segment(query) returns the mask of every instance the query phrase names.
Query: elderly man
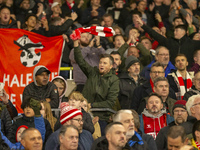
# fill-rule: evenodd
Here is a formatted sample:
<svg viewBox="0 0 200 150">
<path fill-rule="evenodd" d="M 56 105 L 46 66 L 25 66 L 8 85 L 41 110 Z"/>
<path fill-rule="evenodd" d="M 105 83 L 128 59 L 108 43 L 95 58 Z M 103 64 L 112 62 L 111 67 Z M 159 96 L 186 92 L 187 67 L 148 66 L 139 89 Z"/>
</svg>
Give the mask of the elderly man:
<svg viewBox="0 0 200 150">
<path fill-rule="evenodd" d="M 79 139 L 78 143 L 79 147 L 77 148 L 81 149 L 86 150 L 90 149 L 93 141 L 93 138 L 90 132 L 83 129 L 82 111 L 81 113 L 81 111 L 70 106 L 69 105 L 68 103 L 64 102 L 62 102 L 60 108 L 61 106 L 61 114 L 60 121 L 63 126 L 68 125 L 73 125 L 78 128 L 79 134 Z M 59 132 L 62 130 L 60 129 L 51 134 L 51 135 L 48 139 L 46 143 L 45 150 L 47 150 L 59 148 L 60 144 L 59 139 Z"/>
<path fill-rule="evenodd" d="M 169 93 L 170 89 L 172 92 L 172 90 L 169 86 L 169 84 L 167 78 L 163 77 L 159 77 L 155 79 L 154 84 L 154 89 L 153 87 L 154 92 L 160 96 L 161 96 L 162 100 L 163 100 L 164 108 L 166 109 L 167 113 L 172 114 L 173 114 L 173 108 L 174 104 L 176 101 L 176 100 L 171 98 L 170 96 L 169 98 Z M 141 114 L 144 109 L 146 106 L 146 102 L 148 98 L 149 97 L 145 97 L 141 102 L 139 107 L 137 111 L 139 115 L 140 114 Z"/>
<path fill-rule="evenodd" d="M 21 135 L 21 144 L 24 146 L 25 150 L 42 150 L 43 143 L 41 134 L 37 129 L 33 128 L 29 128 L 25 130 L 24 130 Z"/>
<path fill-rule="evenodd" d="M 195 75 L 193 79 L 193 85 L 189 91 L 185 93 L 183 99 L 187 101 L 189 98 L 190 97 L 194 95 L 200 94 L 200 71 L 198 71 Z"/>
<path fill-rule="evenodd" d="M 189 117 L 186 108 L 186 101 L 184 100 L 177 100 L 173 107 L 173 111 L 174 121 L 170 123 L 167 127 L 162 128 L 159 132 L 156 138 L 157 149 L 158 148 L 160 150 L 167 150 L 167 134 L 170 128 L 170 127 L 179 125 L 183 126 L 185 130 L 187 135 L 191 134 L 192 133 L 192 129 L 193 123 L 189 121 L 191 121 L 191 117 Z"/>
<path fill-rule="evenodd" d="M 51 106 L 51 108 L 58 108 L 59 102 L 59 97 L 56 85 L 51 82 L 49 82 L 49 77 L 51 72 L 44 66 L 38 66 L 34 68 L 33 75 L 33 82 L 28 85 L 24 88 L 23 94 L 22 105 L 27 102 L 30 98 L 33 98 L 39 100 L 43 100 L 49 102 Z"/>
<path fill-rule="evenodd" d="M 140 116 L 140 130 L 144 133 L 151 135 L 152 135 L 153 138 L 156 139 L 156 137 L 161 128 L 165 127 L 166 126 L 174 120 L 173 117 L 172 117 L 168 114 L 167 113 L 165 108 L 163 108 L 163 103 L 161 97 L 155 93 L 152 93 L 149 97 L 147 101 L 146 109 L 144 109 L 144 110 Z"/>
<path fill-rule="evenodd" d="M 200 95 L 194 95 L 190 97 L 187 102 L 186 105 L 187 110 L 189 115 L 194 117 L 198 120 L 200 120 Z"/>
<path fill-rule="evenodd" d="M 146 78 L 147 79 L 151 78 L 150 77 L 149 74 L 150 76 L 150 69 L 152 65 L 154 62 L 158 62 L 162 64 L 165 70 L 165 76 L 166 78 L 168 74 L 173 70 L 175 70 L 175 68 L 173 64 L 169 61 L 170 59 L 169 51 L 166 47 L 162 46 L 161 46 L 156 49 L 155 60 L 154 60 L 142 70 L 141 75 L 142 76 Z"/>
<path fill-rule="evenodd" d="M 78 148 L 78 147 L 79 131 L 77 127 L 72 125 L 65 125 L 67 126 L 62 126 L 60 130 L 59 136 L 60 146 L 60 150 L 77 150 Z"/>
</svg>

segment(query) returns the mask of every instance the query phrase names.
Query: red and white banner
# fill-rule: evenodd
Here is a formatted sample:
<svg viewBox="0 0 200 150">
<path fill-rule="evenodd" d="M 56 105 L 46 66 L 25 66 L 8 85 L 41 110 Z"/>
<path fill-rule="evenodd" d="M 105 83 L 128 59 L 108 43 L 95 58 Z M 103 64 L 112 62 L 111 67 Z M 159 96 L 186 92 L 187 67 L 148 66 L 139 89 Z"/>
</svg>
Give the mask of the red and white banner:
<svg viewBox="0 0 200 150">
<path fill-rule="evenodd" d="M 19 29 L 0 29 L 0 82 L 4 82 L 6 91 L 9 95 L 9 98 L 16 107 L 19 113 L 22 113 L 21 107 L 22 95 L 24 89 L 29 83 L 33 82 L 32 77 L 34 68 L 39 65 L 43 65 L 47 67 L 51 71 L 50 80 L 59 74 L 60 65 L 61 61 L 62 51 L 64 44 L 62 36 L 48 37 L 43 36 L 35 33 Z"/>
</svg>

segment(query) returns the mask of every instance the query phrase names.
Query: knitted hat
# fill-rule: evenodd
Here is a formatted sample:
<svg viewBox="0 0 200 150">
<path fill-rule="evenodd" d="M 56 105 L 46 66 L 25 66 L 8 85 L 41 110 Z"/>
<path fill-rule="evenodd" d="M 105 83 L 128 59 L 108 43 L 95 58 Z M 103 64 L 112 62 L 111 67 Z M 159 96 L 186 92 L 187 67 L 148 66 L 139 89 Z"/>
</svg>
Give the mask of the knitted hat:
<svg viewBox="0 0 200 150">
<path fill-rule="evenodd" d="M 25 125 L 22 125 L 18 127 L 16 133 L 16 141 L 19 142 L 21 142 L 17 140 L 18 131 L 22 128 L 28 129 L 29 128 Z"/>
<path fill-rule="evenodd" d="M 173 110 L 178 107 L 181 108 L 182 108 L 186 110 L 186 101 L 184 100 L 178 100 L 174 103 Z"/>
<path fill-rule="evenodd" d="M 62 125 L 68 121 L 69 120 L 75 117 L 76 116 L 80 115 L 83 116 L 82 112 L 80 110 L 76 109 L 71 106 L 68 106 L 70 105 L 66 102 L 62 102 L 64 103 L 61 103 L 60 107 L 61 109 L 61 113 L 60 122 Z"/>
<path fill-rule="evenodd" d="M 125 62 L 126 69 L 127 69 L 133 64 L 137 62 L 139 62 L 139 61 L 136 57 L 131 55 L 132 56 L 128 56 Z"/>
</svg>

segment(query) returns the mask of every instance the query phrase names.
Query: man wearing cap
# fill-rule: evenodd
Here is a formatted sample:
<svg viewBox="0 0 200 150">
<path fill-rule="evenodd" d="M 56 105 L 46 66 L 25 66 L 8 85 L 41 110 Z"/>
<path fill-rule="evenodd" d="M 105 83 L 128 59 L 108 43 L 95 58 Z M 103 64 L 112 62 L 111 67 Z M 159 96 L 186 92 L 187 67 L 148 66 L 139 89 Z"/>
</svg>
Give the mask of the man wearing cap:
<svg viewBox="0 0 200 150">
<path fill-rule="evenodd" d="M 59 17 L 62 12 L 61 11 L 60 3 L 56 2 L 54 2 L 51 7 L 52 12 L 53 12 L 51 16 L 51 18 L 55 17 Z"/>
<path fill-rule="evenodd" d="M 136 57 L 132 56 L 128 56 L 125 62 L 125 64 L 127 72 L 125 72 L 119 75 L 120 83 L 120 89 L 119 96 L 118 96 L 120 104 L 122 109 L 129 109 L 131 104 L 131 100 L 133 99 L 133 95 L 134 89 L 138 86 L 143 84 L 146 80 L 142 77 L 139 76 L 140 70 L 140 63 L 138 59 Z"/>
<path fill-rule="evenodd" d="M 140 116 L 140 130 L 144 133 L 151 135 L 155 140 L 156 138 L 156 137 L 161 128 L 165 127 L 166 126 L 174 120 L 170 115 L 168 115 L 165 108 L 163 108 L 163 102 L 160 96 L 155 93 L 151 93 L 147 101 L 146 107 Z"/>
<path fill-rule="evenodd" d="M 177 100 L 173 107 L 173 111 L 174 121 L 170 123 L 167 127 L 162 128 L 159 132 L 156 138 L 156 142 L 158 150 L 167 150 L 167 134 L 170 128 L 170 127 L 180 125 L 184 127 L 186 131 L 187 136 L 188 135 L 192 133 L 192 130 L 193 122 L 191 122 L 191 117 L 189 117 L 186 108 L 186 101 L 184 100 Z"/>
<path fill-rule="evenodd" d="M 22 101 L 22 105 L 24 103 L 31 98 L 33 98 L 39 100 L 43 100 L 49 102 L 51 106 L 51 108 L 58 108 L 59 102 L 59 96 L 58 91 L 56 85 L 51 82 L 49 82 L 49 75 L 51 72 L 44 66 L 36 66 L 33 72 L 33 82 L 28 85 L 24 88 Z"/>
<path fill-rule="evenodd" d="M 83 129 L 83 124 L 82 113 L 81 111 L 70 106 L 69 105 L 67 102 L 62 102 L 60 108 L 61 106 L 61 113 L 60 122 L 63 126 L 68 125 L 73 125 L 78 128 L 79 134 L 79 138 L 78 145 L 79 145 L 78 149 L 83 150 L 89 150 L 91 149 L 92 141 L 93 143 L 93 138 L 90 132 Z M 45 150 L 52 150 L 57 148 L 60 146 L 59 137 L 60 129 L 58 129 L 58 130 L 51 134 L 51 135 L 48 139 L 45 148 Z"/>
</svg>

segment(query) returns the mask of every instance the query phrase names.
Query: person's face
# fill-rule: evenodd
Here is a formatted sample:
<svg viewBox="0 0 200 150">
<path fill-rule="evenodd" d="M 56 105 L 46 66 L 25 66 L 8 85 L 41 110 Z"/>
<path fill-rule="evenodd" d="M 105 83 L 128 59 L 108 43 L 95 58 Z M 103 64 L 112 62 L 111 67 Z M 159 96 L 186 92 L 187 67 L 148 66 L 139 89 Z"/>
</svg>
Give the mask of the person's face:
<svg viewBox="0 0 200 150">
<path fill-rule="evenodd" d="M 200 120 L 200 98 L 197 97 L 197 99 L 196 97 L 191 108 L 190 109 L 191 112 L 193 117 L 194 117 L 198 120 Z"/>
<path fill-rule="evenodd" d="M 151 96 L 148 100 L 146 107 L 147 108 L 149 113 L 155 115 L 159 114 L 162 108 L 163 108 L 163 104 L 161 102 L 160 98 L 156 96 Z"/>
<path fill-rule="evenodd" d="M 152 44 L 149 39 L 143 39 L 141 42 L 146 49 L 150 50 L 152 48 Z"/>
<path fill-rule="evenodd" d="M 21 140 L 21 135 L 24 130 L 26 130 L 26 128 L 22 127 L 18 130 L 17 135 L 17 142 L 20 142 Z"/>
<path fill-rule="evenodd" d="M 30 27 L 35 28 L 37 21 L 36 22 L 36 17 L 32 16 L 30 16 L 26 22 L 25 22 L 28 27 Z"/>
<path fill-rule="evenodd" d="M 161 81 L 157 82 L 157 84 L 158 85 L 154 86 L 154 89 L 155 93 L 156 93 L 162 97 L 167 97 L 169 93 L 169 83 L 166 81 Z"/>
<path fill-rule="evenodd" d="M 157 77 L 164 77 L 165 75 L 165 73 L 163 67 L 159 66 L 160 67 L 155 67 L 151 68 L 150 77 L 153 82 Z"/>
<path fill-rule="evenodd" d="M 193 38 L 193 40 L 195 40 L 199 41 L 200 39 L 200 33 L 196 33 Z"/>
<path fill-rule="evenodd" d="M 133 23 L 136 22 L 136 21 L 138 17 L 141 18 L 138 14 L 134 14 L 133 13 L 132 18 Z"/>
<path fill-rule="evenodd" d="M 86 47 L 87 46 L 89 45 L 90 41 L 89 42 L 90 38 L 90 37 L 88 33 L 83 33 L 81 34 L 80 43 L 81 45 Z"/>
<path fill-rule="evenodd" d="M 139 50 L 135 47 L 131 47 L 128 49 L 128 53 L 127 56 L 131 56 L 131 55 L 136 57 L 139 58 Z"/>
<path fill-rule="evenodd" d="M 6 8 L 5 8 L 1 10 L 0 15 L 0 20 L 2 23 L 7 24 L 9 22 L 10 18 L 10 11 Z"/>
<path fill-rule="evenodd" d="M 96 7 L 100 6 L 100 0 L 91 0 L 91 4 L 94 6 L 98 6 Z"/>
<path fill-rule="evenodd" d="M 184 30 L 180 28 L 176 28 L 174 31 L 174 38 L 176 39 L 180 39 L 186 34 L 185 30 Z"/>
<path fill-rule="evenodd" d="M 106 74 L 112 69 L 113 65 L 111 63 L 110 65 L 110 60 L 107 56 L 106 58 L 101 58 L 99 64 L 99 71 L 101 75 L 105 75 Z"/>
<path fill-rule="evenodd" d="M 168 50 L 164 48 L 160 48 L 159 52 L 155 57 L 158 62 L 165 66 L 167 66 L 169 62 L 170 57 L 169 56 L 169 51 Z"/>
<path fill-rule="evenodd" d="M 43 146 L 42 142 L 43 143 L 41 134 L 40 133 L 38 130 L 31 130 L 33 131 L 28 131 L 26 134 L 25 138 L 21 140 L 22 145 L 26 148 L 24 149 L 31 150 L 42 150 L 42 144 Z"/>
<path fill-rule="evenodd" d="M 54 13 L 61 13 L 61 10 L 60 5 L 57 5 L 53 7 L 52 10 Z"/>
<path fill-rule="evenodd" d="M 174 119 L 176 124 L 178 125 L 183 123 L 187 121 L 188 114 L 186 110 L 182 108 L 178 107 L 174 109 Z"/>
<path fill-rule="evenodd" d="M 121 120 L 120 121 L 123 125 L 125 129 L 126 133 L 127 136 L 131 136 L 134 135 L 135 131 L 134 119 L 132 114 L 124 113 L 122 113 L 121 116 Z"/>
<path fill-rule="evenodd" d="M 115 2 L 114 6 L 115 4 L 115 8 L 119 8 L 117 9 L 123 8 L 123 4 L 124 4 L 123 0 L 117 0 L 119 1 Z"/>
<path fill-rule="evenodd" d="M 72 129 L 71 127 L 67 129 L 64 136 L 62 135 L 59 136 L 60 142 L 60 147 L 62 147 L 64 149 L 69 150 L 67 149 L 72 150 L 77 150 L 78 146 L 79 135 L 78 131 L 73 128 Z"/>
<path fill-rule="evenodd" d="M 77 99 L 70 98 L 68 102 L 70 106 L 74 107 L 72 108 L 80 109 L 82 104 L 83 103 L 79 100 L 75 100 Z"/>
<path fill-rule="evenodd" d="M 109 15 L 108 17 L 104 17 L 104 21 L 105 25 L 103 26 L 108 27 L 112 27 L 113 21 L 113 20 Z"/>
<path fill-rule="evenodd" d="M 134 76 L 138 76 L 140 72 L 140 64 L 141 63 L 137 62 L 133 64 L 128 68 L 129 75 L 130 74 Z"/>
<path fill-rule="evenodd" d="M 55 84 L 58 89 L 59 96 L 61 96 L 63 94 L 64 90 L 64 85 L 61 83 L 56 81 L 52 82 Z"/>
<path fill-rule="evenodd" d="M 139 3 L 137 7 L 138 11 L 143 12 L 145 11 L 147 5 L 145 1 L 143 1 Z"/>
<path fill-rule="evenodd" d="M 198 91 L 200 91 L 200 73 L 196 73 L 194 79 L 193 80 L 193 84 Z"/>
<path fill-rule="evenodd" d="M 120 48 L 125 42 L 122 36 L 117 36 L 115 39 L 115 41 L 113 43 L 116 49 Z"/>
<path fill-rule="evenodd" d="M 83 116 L 79 115 L 77 116 L 72 119 L 71 120 L 71 125 L 73 125 L 77 127 L 79 131 L 79 133 L 82 133 L 83 123 L 82 117 Z"/>
<path fill-rule="evenodd" d="M 183 56 L 179 56 L 175 58 L 175 65 L 177 68 L 177 69 L 181 71 L 186 70 L 186 68 L 188 65 L 187 59 Z"/>
<path fill-rule="evenodd" d="M 139 34 L 138 30 L 134 29 L 131 29 L 129 32 L 129 36 L 132 35 L 137 38 L 140 36 L 140 32 Z"/>
<path fill-rule="evenodd" d="M 118 68 L 121 63 L 121 56 L 118 54 L 111 54 L 112 58 L 113 56 L 114 61 L 113 68 L 116 68 L 114 69 Z"/>
<path fill-rule="evenodd" d="M 13 0 L 6 0 L 6 4 L 10 6 L 11 5 L 13 5 Z"/>
<path fill-rule="evenodd" d="M 124 127 L 122 126 L 124 125 L 114 125 L 113 124 L 112 129 L 110 129 L 106 135 L 106 139 L 108 140 L 109 145 L 113 145 L 111 146 L 118 148 L 123 148 L 125 146 L 126 142 L 126 132 Z"/>
<path fill-rule="evenodd" d="M 114 30 L 116 35 L 118 34 L 122 34 L 121 33 L 120 29 L 116 28 Z"/>
<path fill-rule="evenodd" d="M 86 101 L 83 101 L 82 103 L 82 107 L 87 113 L 88 111 L 88 105 Z"/>
<path fill-rule="evenodd" d="M 26 10 L 28 10 L 30 8 L 30 4 L 29 0 L 23 0 L 23 2 L 21 4 L 21 8 L 22 8 Z"/>
<path fill-rule="evenodd" d="M 44 105 L 45 104 L 41 103 L 42 108 L 41 108 L 40 112 L 43 117 L 45 118 L 46 116 Z"/>
<path fill-rule="evenodd" d="M 174 20 L 173 24 L 175 28 L 177 25 L 183 25 L 184 24 L 182 20 L 183 19 L 177 18 L 178 19 Z"/>
<path fill-rule="evenodd" d="M 167 140 L 168 150 L 179 150 L 181 147 L 182 146 L 186 144 L 182 143 L 182 140 L 180 135 L 179 137 L 178 137 L 174 139 L 170 137 L 167 137 Z"/>
<path fill-rule="evenodd" d="M 189 7 L 193 10 L 196 10 L 197 8 L 197 2 L 198 1 L 194 0 L 190 3 Z"/>
<path fill-rule="evenodd" d="M 47 85 L 47 84 L 49 80 L 48 73 L 46 72 L 42 72 L 42 74 L 35 76 L 36 81 L 38 86 L 42 86 Z"/>
<path fill-rule="evenodd" d="M 28 107 L 24 108 L 24 115 L 27 117 L 33 117 L 35 115 L 34 111 L 31 107 Z"/>
</svg>

